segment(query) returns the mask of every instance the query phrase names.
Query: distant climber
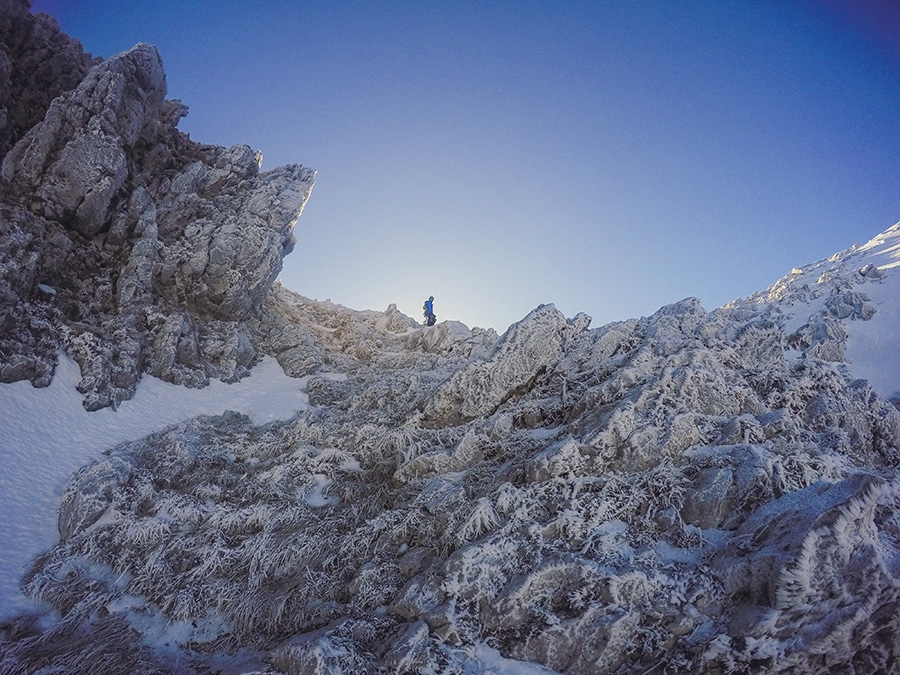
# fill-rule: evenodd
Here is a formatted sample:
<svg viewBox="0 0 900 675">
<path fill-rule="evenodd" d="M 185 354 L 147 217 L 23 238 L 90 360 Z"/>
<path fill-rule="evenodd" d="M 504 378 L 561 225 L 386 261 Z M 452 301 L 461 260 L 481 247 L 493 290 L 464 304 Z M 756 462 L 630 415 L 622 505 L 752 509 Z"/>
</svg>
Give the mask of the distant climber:
<svg viewBox="0 0 900 675">
<path fill-rule="evenodd" d="M 433 305 L 434 297 L 430 296 L 425 302 L 423 306 L 423 314 L 425 318 L 425 324 L 428 326 L 433 326 L 436 321 L 436 316 L 433 311 Z"/>
</svg>

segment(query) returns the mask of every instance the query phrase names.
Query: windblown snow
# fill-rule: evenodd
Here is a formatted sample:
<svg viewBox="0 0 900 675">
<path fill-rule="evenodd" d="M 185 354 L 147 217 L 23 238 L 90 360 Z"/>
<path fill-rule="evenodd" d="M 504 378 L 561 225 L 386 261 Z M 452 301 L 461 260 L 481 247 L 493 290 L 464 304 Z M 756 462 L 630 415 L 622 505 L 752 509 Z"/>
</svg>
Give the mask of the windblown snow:
<svg viewBox="0 0 900 675">
<path fill-rule="evenodd" d="M 814 314 L 823 310 L 828 302 L 842 306 L 838 313 L 844 321 L 847 337 L 845 359 L 852 375 L 866 380 L 885 398 L 900 400 L 900 284 L 900 275 L 896 271 L 900 264 L 900 223 L 890 228 L 863 245 L 854 247 L 820 262 L 795 270 L 772 288 L 766 297 L 754 296 L 764 302 L 774 302 L 785 318 L 787 331 L 801 326 Z M 864 312 L 872 311 L 871 320 L 865 320 L 860 312 L 865 306 Z M 867 280 L 870 276 L 876 283 L 859 284 L 860 280 Z"/>
<path fill-rule="evenodd" d="M 848 329 L 847 361 L 854 375 L 867 380 L 884 396 L 896 401 L 900 400 L 900 321 L 900 274 L 896 274 L 896 268 L 900 267 L 900 230 L 896 226 L 873 239 L 859 250 L 859 260 L 854 262 L 872 266 L 886 273 L 881 284 L 867 288 L 871 306 L 875 309 L 877 320 L 851 322 Z M 840 272 L 848 272 L 846 263 Z"/>
</svg>

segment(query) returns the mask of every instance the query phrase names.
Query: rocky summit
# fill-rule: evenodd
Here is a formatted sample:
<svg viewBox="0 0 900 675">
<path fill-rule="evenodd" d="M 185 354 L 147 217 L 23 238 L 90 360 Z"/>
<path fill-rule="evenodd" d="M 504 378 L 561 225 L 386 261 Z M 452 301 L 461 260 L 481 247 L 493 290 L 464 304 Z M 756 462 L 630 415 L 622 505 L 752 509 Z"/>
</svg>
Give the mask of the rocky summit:
<svg viewBox="0 0 900 675">
<path fill-rule="evenodd" d="M 24 1 L 0 0 L 0 148 L 3 152 L 0 216 L 0 378 L 47 385 L 61 349 L 80 363 L 85 407 L 114 406 L 132 395 L 143 373 L 188 386 L 240 378 L 266 353 L 304 381 L 310 405 L 291 419 L 258 426 L 237 413 L 196 418 L 112 449 L 71 478 L 60 501 L 58 544 L 36 560 L 23 581 L 24 590 L 48 611 L 11 619 L 0 626 L 0 673 L 453 673 L 526 672 L 561 673 L 900 673 L 900 372 L 862 380 L 859 354 L 877 354 L 876 335 L 897 335 L 900 227 L 894 226 L 869 243 L 795 270 L 766 290 L 708 313 L 695 298 L 664 307 L 651 316 L 591 328 L 589 316 L 564 317 L 553 305 L 540 305 L 503 335 L 451 321 L 425 328 L 396 310 L 358 311 L 300 296 L 272 282 L 293 242 L 291 228 L 310 193 L 314 172 L 296 165 L 261 173 L 253 150 L 196 145 L 175 128 L 186 107 L 167 99 L 160 55 L 146 44 L 104 62 L 90 58 L 46 16 L 31 16 Z M 486 650 L 499 653 L 491 667 L 480 658 Z"/>
</svg>

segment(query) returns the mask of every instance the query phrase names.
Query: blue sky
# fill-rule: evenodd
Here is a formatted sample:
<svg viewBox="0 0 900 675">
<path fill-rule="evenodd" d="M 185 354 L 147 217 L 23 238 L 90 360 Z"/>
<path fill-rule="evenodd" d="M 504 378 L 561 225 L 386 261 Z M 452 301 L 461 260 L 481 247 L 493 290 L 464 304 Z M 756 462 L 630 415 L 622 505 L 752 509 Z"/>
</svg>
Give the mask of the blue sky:
<svg viewBox="0 0 900 675">
<path fill-rule="evenodd" d="M 391 303 L 420 320 L 422 300 L 434 294 L 437 317 L 502 330 L 539 304 L 552 302 L 569 317 L 584 310 L 597 325 L 652 313 L 661 306 L 694 295 L 709 309 L 765 288 L 795 267 L 867 240 L 900 219 L 900 12 L 877 0 L 637 1 L 605 2 L 396 2 L 35 0 L 31 10 L 50 13 L 93 54 L 108 57 L 141 41 L 158 45 L 166 67 L 170 98 L 180 98 L 191 110 L 179 127 L 197 141 L 225 145 L 245 143 L 263 152 L 265 169 L 296 162 L 318 169 L 316 186 L 295 231 L 299 243 L 281 272 L 284 285 L 304 295 L 360 309 L 384 309 Z"/>
</svg>

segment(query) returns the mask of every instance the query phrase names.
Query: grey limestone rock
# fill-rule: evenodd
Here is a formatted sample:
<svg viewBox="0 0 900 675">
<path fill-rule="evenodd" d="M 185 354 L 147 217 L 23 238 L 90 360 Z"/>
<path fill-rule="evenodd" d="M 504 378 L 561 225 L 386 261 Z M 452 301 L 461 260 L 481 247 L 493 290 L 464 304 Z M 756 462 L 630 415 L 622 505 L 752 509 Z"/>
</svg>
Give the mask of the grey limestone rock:
<svg viewBox="0 0 900 675">
<path fill-rule="evenodd" d="M 29 379 L 38 386 L 50 383 L 58 349 L 64 348 L 80 363 L 83 378 L 79 388 L 89 409 L 116 405 L 131 396 L 143 372 L 177 383 L 202 387 L 213 377 L 231 381 L 244 377 L 264 353 L 276 353 L 292 375 L 308 374 L 321 362 L 301 334 L 284 327 L 273 331 L 264 307 L 284 257 L 294 246 L 292 229 L 311 191 L 315 171 L 296 165 L 260 173 L 260 156 L 245 145 L 226 148 L 196 144 L 175 129 L 187 109 L 180 102 L 166 100 L 166 78 L 157 48 L 143 43 L 104 62 L 85 56 L 77 42 L 61 34 L 51 17 L 28 15 L 26 3 L 6 0 L 0 67 L 0 106 L 8 123 L 0 132 L 2 199 L 0 205 L 0 273 L 6 281 L 0 311 L 0 379 Z M 48 98 L 14 95 L 17 91 L 55 92 Z M 14 145 L 2 148 L 4 137 Z"/>
<path fill-rule="evenodd" d="M 153 142 L 156 131 L 156 117 L 166 93 L 165 77 L 160 56 L 153 46 L 141 44 L 129 51 L 94 67 L 76 89 L 54 100 L 42 121 L 32 127 L 4 158 L 0 173 L 15 195 L 28 196 L 36 213 L 70 227 L 87 237 L 104 229 L 114 199 L 123 186 L 128 173 L 126 148 L 132 147 L 140 140 Z"/>
</svg>

